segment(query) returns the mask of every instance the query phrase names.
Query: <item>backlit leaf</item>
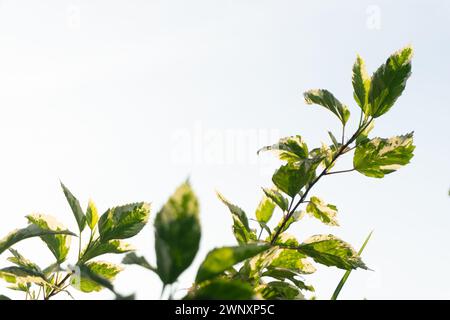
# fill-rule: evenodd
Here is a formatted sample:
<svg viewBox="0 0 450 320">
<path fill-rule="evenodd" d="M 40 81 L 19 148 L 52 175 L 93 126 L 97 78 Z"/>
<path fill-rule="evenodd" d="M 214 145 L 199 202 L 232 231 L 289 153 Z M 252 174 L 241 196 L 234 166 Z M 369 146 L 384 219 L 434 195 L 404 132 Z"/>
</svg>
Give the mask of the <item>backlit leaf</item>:
<svg viewBox="0 0 450 320">
<path fill-rule="evenodd" d="M 117 265 L 108 262 L 100 261 L 96 261 L 94 262 L 90 262 L 85 265 L 90 271 L 90 275 L 87 275 L 87 272 L 81 272 L 79 277 L 75 273 L 71 278 L 71 285 L 77 289 L 85 293 L 102 291 L 101 290 L 105 287 L 101 284 L 104 282 L 99 281 L 93 274 L 97 276 L 110 281 L 114 280 L 118 273 L 119 273 L 124 269 Z"/>
<path fill-rule="evenodd" d="M 42 235 L 41 238 L 46 244 L 55 257 L 58 263 L 61 263 L 66 260 L 70 247 L 71 237 L 62 233 L 57 235 Z M 67 229 L 53 217 L 51 216 L 40 214 L 31 214 L 26 217 L 30 223 L 36 225 L 42 229 L 54 231 L 63 231 Z"/>
<path fill-rule="evenodd" d="M 190 300 L 247 300 L 252 299 L 254 294 L 253 289 L 251 285 L 245 282 L 237 280 L 216 279 L 202 286 L 198 289 L 191 292 L 185 299 Z"/>
<path fill-rule="evenodd" d="M 134 250 L 134 247 L 127 243 L 121 240 L 111 240 L 104 242 L 99 240 L 94 241 L 89 248 L 85 249 L 81 256 L 82 256 L 81 261 L 84 262 L 88 261 L 93 258 L 105 254 L 120 254 L 129 252 Z"/>
<path fill-rule="evenodd" d="M 94 202 L 91 200 L 90 199 L 86 212 L 86 220 L 87 224 L 91 230 L 95 230 L 94 229 L 98 222 L 99 218 L 97 207 L 96 207 Z"/>
<path fill-rule="evenodd" d="M 155 222 L 155 245 L 157 260 L 157 269 L 160 277 L 164 284 L 170 284 L 176 281 L 180 274 L 186 270 L 191 264 L 197 253 L 201 236 L 201 228 L 199 220 L 199 205 L 198 200 L 190 185 L 186 182 L 179 187 L 158 213 Z"/>
<path fill-rule="evenodd" d="M 248 241 L 256 240 L 256 235 L 254 231 L 250 229 L 247 216 L 245 212 L 239 207 L 229 202 L 224 196 L 219 193 L 217 193 L 218 198 L 227 206 L 232 215 L 233 221 L 233 232 L 235 237 L 239 244 L 244 244 L 250 242 Z"/>
<path fill-rule="evenodd" d="M 358 105 L 363 111 L 367 115 L 369 114 L 368 97 L 370 88 L 371 80 L 367 72 L 365 64 L 363 59 L 358 55 L 353 67 L 353 72 L 352 81 L 354 92 L 354 98 Z"/>
<path fill-rule="evenodd" d="M 150 264 L 144 257 L 136 255 L 137 254 L 133 252 L 127 254 L 122 261 L 123 264 L 132 265 L 137 265 L 152 271 L 157 272 L 156 268 L 150 265 Z"/>
<path fill-rule="evenodd" d="M 359 268 L 366 269 L 367 268 L 355 250 L 347 243 L 332 235 L 317 235 L 308 239 L 298 247 L 298 251 L 314 259 L 318 263 L 328 266 L 334 266 L 346 270 Z"/>
<path fill-rule="evenodd" d="M 305 160 L 300 162 L 287 164 L 280 167 L 274 174 L 272 178 L 273 183 L 282 191 L 292 197 L 296 196 L 304 186 L 311 182 L 315 177 L 315 171 L 318 165 L 318 163 L 311 160 Z"/>
<path fill-rule="evenodd" d="M 104 242 L 114 239 L 124 239 L 132 237 L 139 233 L 147 223 L 150 213 L 150 204 L 143 202 L 139 203 L 134 203 L 109 209 L 99 218 L 98 227 L 101 240 Z"/>
<path fill-rule="evenodd" d="M 282 209 L 283 211 L 287 211 L 288 210 L 289 202 L 278 190 L 274 188 L 270 189 L 266 188 L 263 188 L 263 191 L 267 197 L 271 199 L 274 203 L 278 205 L 278 207 Z"/>
<path fill-rule="evenodd" d="M 360 144 L 356 148 L 353 161 L 354 167 L 357 171 L 369 177 L 381 178 L 385 175 L 394 172 L 402 166 L 408 164 L 413 156 L 413 152 L 415 148 L 413 144 L 413 133 L 411 133 L 406 135 L 393 137 L 388 139 L 376 138 L 373 139 Z"/>
<path fill-rule="evenodd" d="M 325 203 L 324 201 L 317 197 L 311 197 L 305 211 L 310 215 L 318 219 L 327 225 L 333 226 L 337 226 L 339 225 L 336 219 L 337 211 L 336 206 L 329 204 Z"/>
<path fill-rule="evenodd" d="M 78 225 L 80 232 L 84 230 L 86 223 L 86 218 L 78 200 L 62 182 L 61 181 L 61 186 L 65 195 L 66 198 L 70 206 Z"/>
<path fill-rule="evenodd" d="M 307 104 L 315 104 L 320 105 L 326 108 L 335 114 L 339 119 L 343 125 L 345 125 L 350 116 L 350 112 L 346 106 L 342 104 L 339 100 L 335 98 L 333 94 L 327 90 L 323 89 L 316 89 L 314 90 L 310 90 L 304 93 L 304 97 Z"/>
<path fill-rule="evenodd" d="M 265 196 L 264 196 L 262 200 L 260 202 L 257 208 L 255 213 L 256 219 L 260 222 L 267 223 L 271 218 L 273 214 L 275 208 L 275 204 L 269 197 Z"/>
<path fill-rule="evenodd" d="M 273 281 L 261 286 L 259 290 L 263 298 L 267 300 L 304 300 L 305 298 L 298 288 L 291 284 L 286 282 L 280 281 Z"/>
<path fill-rule="evenodd" d="M 287 137 L 280 139 L 278 143 L 271 146 L 267 146 L 259 150 L 258 154 L 263 151 L 270 151 L 268 150 L 276 151 L 279 155 L 279 159 L 289 162 L 295 162 L 304 159 L 308 158 L 308 148 L 306 144 L 303 140 L 301 136 L 297 135 L 298 136 L 293 136 Z"/>
<path fill-rule="evenodd" d="M 253 257 L 262 252 L 267 250 L 271 247 L 267 245 L 250 244 L 234 247 L 224 247 L 215 249 L 209 252 L 207 256 L 200 266 L 196 278 L 197 283 L 214 278 L 235 265 L 236 264 L 245 260 Z"/>
<path fill-rule="evenodd" d="M 7 236 L 0 240 L 0 254 L 19 241 L 33 237 L 38 237 L 46 235 L 55 235 L 59 234 L 70 235 L 75 236 L 75 234 L 67 230 L 56 231 L 47 229 L 43 229 L 36 225 L 32 224 L 27 227 L 22 229 L 17 229 L 8 234 Z"/>
<path fill-rule="evenodd" d="M 413 55 L 413 51 L 412 47 L 408 46 L 391 55 L 384 64 L 379 67 L 372 77 L 368 100 L 370 107 L 370 115 L 376 118 L 387 112 L 401 95 L 405 89 L 406 83 L 411 74 L 411 60 Z"/>
</svg>

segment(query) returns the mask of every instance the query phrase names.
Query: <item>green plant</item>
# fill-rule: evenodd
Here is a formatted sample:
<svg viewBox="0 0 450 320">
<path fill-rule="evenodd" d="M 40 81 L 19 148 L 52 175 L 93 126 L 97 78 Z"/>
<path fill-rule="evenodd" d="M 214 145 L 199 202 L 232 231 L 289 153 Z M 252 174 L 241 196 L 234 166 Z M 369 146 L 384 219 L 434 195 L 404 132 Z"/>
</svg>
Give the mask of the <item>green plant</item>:
<svg viewBox="0 0 450 320">
<path fill-rule="evenodd" d="M 354 98 L 360 109 L 360 116 L 353 134 L 347 138 L 346 129 L 350 116 L 350 110 L 328 91 L 322 89 L 306 91 L 304 95 L 307 104 L 321 105 L 336 115 L 342 126 L 340 141 L 332 132 L 328 132 L 331 142 L 311 150 L 300 135 L 283 138 L 276 144 L 265 147 L 258 151 L 274 151 L 284 163 L 272 175 L 273 187 L 262 189 L 263 195 L 255 211 L 255 219 L 249 219 L 244 211 L 219 194 L 219 198 L 231 212 L 233 223 L 232 229 L 237 242 L 237 246 L 219 247 L 210 251 L 201 264 L 192 285 L 184 299 L 250 299 L 256 297 L 264 299 L 304 299 L 306 294 L 314 292 L 314 287 L 306 283 L 304 276 L 316 272 L 315 263 L 339 268 L 347 271 L 332 296 L 335 300 L 353 269 L 367 269 L 360 256 L 369 240 L 369 236 L 358 253 L 346 242 L 331 234 L 314 235 L 302 241 L 287 232 L 291 225 L 308 216 L 316 219 L 329 226 L 339 226 L 336 206 L 310 194 L 319 181 L 326 176 L 355 171 L 369 177 L 382 178 L 409 163 L 414 154 L 413 133 L 389 138 L 368 138 L 376 119 L 389 111 L 404 90 L 411 71 L 412 47 L 406 47 L 394 53 L 369 77 L 362 59 L 358 56 L 353 68 L 353 80 Z M 63 189 L 79 228 L 79 244 L 78 257 L 74 266 L 62 267 L 68 256 L 70 238 L 77 236 L 45 215 L 28 215 L 29 226 L 13 232 L 0 242 L 0 254 L 8 248 L 13 256 L 8 259 L 15 265 L 0 270 L 0 276 L 13 285 L 13 289 L 24 291 L 28 298 L 36 299 L 42 294 L 46 300 L 60 292 L 66 292 L 69 284 L 85 292 L 97 291 L 105 287 L 121 298 L 110 282 L 122 267 L 106 262 L 92 261 L 96 257 L 108 253 L 125 253 L 133 250 L 121 240 L 137 235 L 145 225 L 150 213 L 150 206 L 145 203 L 132 204 L 109 209 L 99 218 L 95 205 L 90 201 L 85 214 L 77 200 L 63 184 Z M 133 252 L 127 254 L 122 262 L 128 265 L 137 265 L 156 273 L 163 283 L 162 297 L 167 287 L 171 287 L 169 298 L 173 298 L 174 286 L 180 276 L 192 263 L 198 251 L 201 235 L 198 200 L 189 183 L 185 181 L 173 194 L 158 212 L 154 224 L 156 265 Z M 29 237 L 39 237 L 47 244 L 57 261 L 42 269 L 10 247 L 16 243 Z M 346 170 L 331 171 L 338 160 L 353 151 L 353 167 Z M 82 233 L 86 225 L 91 229 L 88 244 L 82 249 Z M 282 214 L 280 220 L 273 223 L 277 212 Z"/>
<path fill-rule="evenodd" d="M 140 232 L 147 222 L 150 214 L 150 205 L 144 202 L 115 207 L 107 210 L 103 215 L 99 216 L 95 203 L 90 200 L 85 213 L 82 209 L 79 202 L 67 188 L 61 183 L 62 188 L 78 225 L 78 235 L 70 231 L 52 217 L 41 214 L 31 214 L 26 217 L 29 223 L 27 227 L 13 231 L 0 241 L 0 254 L 7 250 L 13 255 L 7 259 L 14 265 L 0 269 L 0 277 L 10 284 L 10 289 L 23 291 L 28 299 L 37 299 L 42 298 L 48 300 L 59 293 L 64 292 L 71 295 L 68 289 L 72 287 L 87 293 L 97 291 L 106 288 L 110 290 L 119 298 L 124 298 L 116 292 L 111 282 L 122 269 L 121 266 L 106 261 L 92 260 L 104 254 L 116 254 L 129 252 L 134 249 L 122 240 L 135 236 Z M 54 256 L 55 260 L 43 269 L 35 263 L 25 257 L 12 247 L 15 243 L 32 237 L 38 237 L 43 241 Z M 78 237 L 78 249 L 76 262 L 72 265 L 67 262 L 72 237 Z M 83 248 L 82 236 L 85 229 L 89 234 L 89 239 Z"/>
<path fill-rule="evenodd" d="M 358 56 L 353 68 L 353 79 L 354 98 L 360 109 L 360 117 L 354 132 L 348 139 L 345 134 L 350 114 L 349 108 L 328 91 L 323 89 L 306 91 L 304 95 L 307 104 L 315 104 L 324 107 L 336 115 L 342 125 L 341 140 L 337 139 L 333 133 L 328 132 L 332 142 L 310 150 L 302 137 L 298 135 L 281 139 L 277 144 L 263 148 L 259 151 L 276 151 L 284 163 L 273 175 L 272 180 L 274 187 L 263 189 L 264 195 L 255 212 L 256 220 L 260 228 L 259 232 L 251 228 L 246 213 L 219 194 L 219 197 L 231 212 L 233 219 L 233 232 L 239 244 L 237 248 L 227 248 L 233 253 L 221 254 L 221 259 L 210 254 L 200 268 L 195 285 L 190 295 L 194 298 L 197 293 L 216 281 L 212 275 L 219 275 L 220 278 L 243 282 L 253 288 L 253 293 L 267 299 L 292 299 L 303 298 L 305 292 L 314 291 L 313 287 L 305 283 L 303 276 L 316 272 L 312 260 L 319 264 L 350 270 L 358 268 L 367 269 L 360 256 L 349 244 L 333 235 L 315 235 L 301 242 L 295 237 L 287 233 L 289 227 L 307 215 L 313 217 L 330 226 L 337 226 L 337 206 L 328 203 L 316 196 L 310 196 L 314 186 L 324 177 L 335 174 L 356 171 L 368 177 L 381 178 L 408 163 L 413 156 L 413 133 L 387 139 L 367 137 L 374 126 L 374 120 L 389 111 L 403 91 L 411 72 L 412 47 L 406 47 L 392 54 L 382 66 L 369 78 L 362 58 Z M 346 170 L 332 171 L 337 159 L 353 151 L 353 168 Z M 269 224 L 276 208 L 282 212 L 281 220 L 273 226 Z M 248 254 L 227 264 L 227 256 L 236 257 L 237 252 L 247 251 Z M 214 261 L 220 267 L 213 273 L 205 273 L 204 269 L 209 270 Z M 239 269 L 231 268 L 236 262 L 244 262 Z M 335 298 L 348 277 L 348 273 L 335 294 Z"/>
</svg>

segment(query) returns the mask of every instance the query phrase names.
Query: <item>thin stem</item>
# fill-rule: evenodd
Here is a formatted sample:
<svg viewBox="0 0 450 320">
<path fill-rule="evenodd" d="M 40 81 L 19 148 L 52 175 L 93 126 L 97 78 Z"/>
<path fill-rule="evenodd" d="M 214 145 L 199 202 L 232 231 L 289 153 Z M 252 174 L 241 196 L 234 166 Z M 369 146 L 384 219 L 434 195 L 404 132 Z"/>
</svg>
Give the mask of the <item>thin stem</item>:
<svg viewBox="0 0 450 320">
<path fill-rule="evenodd" d="M 51 299 L 50 298 L 58 293 L 63 289 L 61 288 L 70 277 L 72 274 L 73 273 L 68 273 L 60 282 L 55 285 L 58 288 L 53 288 L 51 292 L 43 299 L 47 300 Z"/>
<path fill-rule="evenodd" d="M 80 260 L 81 256 L 81 251 L 82 239 L 82 235 L 81 237 L 82 232 L 80 231 L 79 235 L 79 239 L 78 254 L 78 260 Z"/>
<path fill-rule="evenodd" d="M 370 119 L 368 122 L 358 128 L 358 129 L 346 143 L 341 146 L 333 157 L 330 162 L 318 176 L 312 182 L 306 189 L 304 193 L 296 204 L 289 212 L 285 217 L 280 227 L 274 235 L 270 243 L 273 245 L 281 233 L 288 221 L 292 216 L 298 207 L 305 201 L 307 196 L 310 191 L 314 186 L 321 178 L 327 174 L 328 170 L 332 167 L 339 156 L 342 155 L 347 148 L 359 135 L 363 131 L 366 129 L 373 119 Z"/>
<path fill-rule="evenodd" d="M 342 131 L 342 135 L 341 144 L 343 145 L 344 144 L 345 136 L 345 126 L 344 124 Z"/>
<path fill-rule="evenodd" d="M 355 168 L 351 168 L 353 169 L 344 170 L 329 172 L 326 173 L 326 175 L 330 175 L 334 174 L 345 173 L 351 172 L 356 170 Z"/>
</svg>

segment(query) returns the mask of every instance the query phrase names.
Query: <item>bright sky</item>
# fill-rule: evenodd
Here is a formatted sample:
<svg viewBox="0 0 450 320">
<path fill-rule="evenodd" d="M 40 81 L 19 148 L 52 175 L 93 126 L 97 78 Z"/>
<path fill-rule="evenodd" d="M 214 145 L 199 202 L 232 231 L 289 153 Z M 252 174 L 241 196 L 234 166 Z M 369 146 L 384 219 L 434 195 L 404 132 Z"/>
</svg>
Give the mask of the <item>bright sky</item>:
<svg viewBox="0 0 450 320">
<path fill-rule="evenodd" d="M 339 207 L 340 228 L 325 227 L 310 219 L 291 229 L 300 240 L 319 233 L 335 233 L 358 248 L 370 230 L 376 230 L 362 257 L 373 271 L 354 271 L 341 294 L 342 298 L 362 299 L 431 298 L 450 298 L 450 257 L 448 232 L 450 225 L 448 189 L 450 185 L 449 149 L 450 53 L 450 1 L 438 1 L 219 1 L 23 1 L 1 0 L 0 5 L 0 184 L 0 238 L 13 228 L 25 226 L 25 215 L 34 212 L 52 214 L 74 231 L 76 224 L 59 186 L 59 178 L 78 196 L 84 207 L 91 196 L 102 212 L 111 206 L 137 201 L 151 201 L 153 206 L 152 218 L 176 187 L 189 176 L 200 199 L 203 234 L 200 251 L 192 267 L 182 276 L 178 289 L 189 287 L 203 256 L 214 247 L 233 243 L 230 214 L 214 195 L 217 189 L 252 215 L 261 195 L 261 186 L 271 186 L 270 176 L 279 163 L 272 155 L 256 156 L 256 149 L 287 135 L 302 134 L 312 147 L 327 139 L 327 129 L 339 130 L 338 120 L 323 108 L 306 106 L 300 93 L 311 88 L 327 88 L 351 107 L 354 122 L 360 116 L 352 98 L 351 68 L 357 53 L 363 56 L 371 73 L 394 51 L 408 44 L 414 46 L 413 73 L 404 94 L 390 112 L 378 120 L 373 134 L 384 137 L 415 131 L 416 152 L 411 164 L 382 180 L 368 178 L 357 173 L 327 177 L 312 193 Z M 117 289 L 124 293 L 136 292 L 139 299 L 159 298 L 161 285 L 154 274 L 131 266 L 117 278 Z M 334 268 L 320 268 L 316 274 L 307 278 L 316 288 L 318 299 L 329 299 L 343 272 Z M 44 266 L 53 256 L 39 240 L 29 240 L 17 246 L 27 256 Z M 153 230 L 150 224 L 132 243 L 154 264 Z M 107 291 L 91 296 L 76 293 L 77 298 L 111 298 Z M 352 160 L 346 159 L 338 168 L 348 169 Z M 1 284 L 0 293 L 20 297 L 10 292 Z M 0 261 L 3 265 L 8 254 L 4 252 Z M 104 257 L 119 262 L 120 257 Z"/>
</svg>

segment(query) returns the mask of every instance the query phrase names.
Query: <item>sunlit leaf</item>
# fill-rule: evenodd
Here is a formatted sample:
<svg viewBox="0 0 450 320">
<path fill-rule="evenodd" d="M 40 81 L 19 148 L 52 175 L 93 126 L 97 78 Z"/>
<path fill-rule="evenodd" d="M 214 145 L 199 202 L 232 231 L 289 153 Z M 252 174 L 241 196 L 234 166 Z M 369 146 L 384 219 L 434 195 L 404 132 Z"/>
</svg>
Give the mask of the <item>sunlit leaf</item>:
<svg viewBox="0 0 450 320">
<path fill-rule="evenodd" d="M 139 233 L 147 223 L 150 215 L 150 204 L 143 202 L 139 203 L 135 203 L 116 207 L 107 210 L 99 219 L 98 226 L 101 240 L 104 242 L 114 239 L 124 239 L 132 237 Z"/>
<path fill-rule="evenodd" d="M 157 270 L 160 277 L 164 284 L 170 284 L 176 281 L 180 274 L 186 270 L 191 264 L 197 253 L 201 236 L 201 228 L 199 220 L 199 205 L 198 200 L 190 185 L 186 182 L 179 187 L 158 213 L 155 222 L 155 245 L 157 260 Z"/>
<path fill-rule="evenodd" d="M 365 64 L 363 59 L 358 55 L 356 60 L 353 66 L 353 72 L 352 81 L 354 92 L 354 98 L 358 105 L 363 111 L 365 115 L 369 115 L 368 97 L 370 88 L 371 80 L 367 72 Z"/>
<path fill-rule="evenodd" d="M 304 300 L 305 298 L 297 287 L 289 283 L 281 281 L 273 281 L 261 286 L 259 290 L 263 298 L 267 300 Z"/>
<path fill-rule="evenodd" d="M 337 212 L 337 207 L 333 205 L 325 203 L 323 200 L 317 197 L 311 197 L 305 211 L 310 215 L 318 219 L 327 225 L 334 226 L 339 226 L 338 222 L 336 218 Z"/>
<path fill-rule="evenodd" d="M 309 160 L 305 160 L 300 162 L 287 164 L 280 167 L 274 174 L 272 178 L 273 183 L 282 191 L 292 197 L 296 196 L 302 188 L 313 180 L 315 176 L 315 171 L 319 163 Z"/>
<path fill-rule="evenodd" d="M 243 244 L 247 243 L 252 240 L 256 240 L 256 235 L 254 231 L 250 229 L 247 216 L 245 212 L 239 207 L 229 202 L 224 196 L 219 193 L 217 193 L 218 198 L 227 206 L 232 215 L 233 221 L 233 232 L 235 237 L 239 244 Z"/>
<path fill-rule="evenodd" d="M 269 197 L 265 196 L 264 196 L 262 200 L 260 202 L 257 208 L 255 213 L 256 219 L 260 222 L 267 223 L 271 218 L 273 214 L 275 208 L 275 204 Z"/>
<path fill-rule="evenodd" d="M 316 269 L 313 265 L 308 259 L 306 255 L 303 254 L 298 251 L 289 249 L 278 249 L 275 258 L 271 261 L 270 267 L 277 268 L 282 268 L 287 269 L 303 274 L 310 274 L 315 273 Z"/>
<path fill-rule="evenodd" d="M 289 269 L 279 268 L 270 267 L 261 275 L 264 277 L 269 277 L 282 281 L 288 280 L 292 282 L 298 289 L 314 292 L 315 290 L 313 286 L 305 284 L 305 282 L 296 278 L 300 275 L 298 273 Z"/>
<path fill-rule="evenodd" d="M 42 235 L 41 238 L 46 244 L 57 260 L 58 263 L 61 263 L 66 260 L 70 248 L 71 238 L 70 236 L 63 234 L 59 234 L 55 235 Z M 26 217 L 30 223 L 36 225 L 42 229 L 54 231 L 62 231 L 66 230 L 65 226 L 58 222 L 54 217 L 46 215 L 40 214 L 31 214 Z"/>
<path fill-rule="evenodd" d="M 293 136 L 287 137 L 280 139 L 278 143 L 271 146 L 267 146 L 259 150 L 258 154 L 263 151 L 276 151 L 279 155 L 279 159 L 289 162 L 295 162 L 304 159 L 308 158 L 308 148 L 301 136 L 297 135 L 298 136 Z"/>
<path fill-rule="evenodd" d="M 282 209 L 283 211 L 287 211 L 288 210 L 289 202 L 278 190 L 274 188 L 270 189 L 266 188 L 263 188 L 263 191 L 267 197 L 271 199 L 274 203 L 278 205 L 278 207 Z"/>
<path fill-rule="evenodd" d="M 326 108 L 335 114 L 339 119 L 343 125 L 345 125 L 350 116 L 350 112 L 346 106 L 342 104 L 339 100 L 335 98 L 333 94 L 327 90 L 323 89 L 316 89 L 314 90 L 310 90 L 304 93 L 304 97 L 307 104 L 315 104 L 320 105 Z"/>
<path fill-rule="evenodd" d="M 86 218 L 78 200 L 62 182 L 61 181 L 61 186 L 65 195 L 66 198 L 70 206 L 78 225 L 80 232 L 84 230 L 86 223 Z"/>
<path fill-rule="evenodd" d="M 387 112 L 394 104 L 404 91 L 407 81 L 411 74 L 411 60 L 413 55 L 413 51 L 412 47 L 408 46 L 391 55 L 384 64 L 379 67 L 372 77 L 368 100 L 370 107 L 370 115 L 376 118 Z"/>
<path fill-rule="evenodd" d="M 113 285 L 109 279 L 114 279 L 117 274 L 121 271 L 121 267 L 105 262 L 92 262 L 87 264 L 78 264 L 75 268 L 75 270 L 71 277 L 70 282 L 73 287 L 85 292 L 100 291 L 103 287 L 108 289 L 117 295 Z"/>
<path fill-rule="evenodd" d="M 157 272 L 156 268 L 150 265 L 150 263 L 144 258 L 146 257 L 135 255 L 137 254 L 133 252 L 127 254 L 122 261 L 123 264 L 132 265 L 137 265 L 152 271 Z"/>
<path fill-rule="evenodd" d="M 121 240 L 110 240 L 106 242 L 102 242 L 98 240 L 93 242 L 93 244 L 89 248 L 85 249 L 81 256 L 82 256 L 81 261 L 84 262 L 88 261 L 93 258 L 105 254 L 120 254 L 129 252 L 134 250 L 134 247 L 127 243 Z"/>
<path fill-rule="evenodd" d="M 94 202 L 91 200 L 90 199 L 86 212 L 86 220 L 87 224 L 91 230 L 95 230 L 94 229 L 98 222 L 99 218 L 97 207 L 96 207 Z"/>
<path fill-rule="evenodd" d="M 32 224 L 27 227 L 22 229 L 17 229 L 8 234 L 7 236 L 0 240 L 0 254 L 16 243 L 25 239 L 33 237 L 38 237 L 46 235 L 59 235 L 57 234 L 70 235 L 75 236 L 75 234 L 67 230 L 56 231 L 47 229 L 43 229 L 36 225 Z"/>
<path fill-rule="evenodd" d="M 84 272 L 80 272 L 80 275 L 75 274 L 71 276 L 71 285 L 75 288 L 85 293 L 101 291 L 104 287 L 105 281 L 97 281 L 100 277 L 106 280 L 110 281 L 114 280 L 118 273 L 119 273 L 124 269 L 119 266 L 112 263 L 101 261 L 96 261 L 94 262 L 90 262 L 85 265 L 89 270 L 89 274 L 85 269 Z M 111 286 L 107 283 L 107 287 Z"/>
<path fill-rule="evenodd" d="M 346 270 L 359 268 L 366 269 L 367 268 L 355 250 L 347 243 L 332 235 L 318 235 L 309 238 L 297 248 L 300 252 L 314 259 L 318 263 L 328 266 L 334 266 Z"/>
<path fill-rule="evenodd" d="M 252 299 L 254 294 L 252 286 L 248 283 L 237 280 L 216 279 L 202 286 L 198 289 L 191 292 L 185 299 L 190 300 L 247 300 Z"/>
<path fill-rule="evenodd" d="M 27 269 L 36 274 L 43 274 L 42 270 L 40 268 L 37 264 L 33 262 L 21 255 L 18 251 L 11 248 L 9 250 L 13 256 L 8 258 L 7 260 L 15 264 L 20 267 Z"/>
<path fill-rule="evenodd" d="M 207 256 L 200 266 L 196 278 L 196 282 L 199 283 L 203 281 L 211 279 L 221 274 L 236 264 L 242 261 L 252 257 L 270 248 L 271 247 L 267 245 L 249 244 L 236 247 L 224 247 L 215 249 L 209 252 Z"/>
<path fill-rule="evenodd" d="M 415 148 L 413 144 L 413 133 L 411 133 L 406 135 L 393 137 L 388 139 L 376 138 L 373 139 L 360 144 L 356 148 L 353 161 L 354 167 L 357 171 L 369 177 L 381 178 L 385 175 L 394 172 L 402 166 L 408 164 L 413 156 L 413 152 Z"/>
</svg>

